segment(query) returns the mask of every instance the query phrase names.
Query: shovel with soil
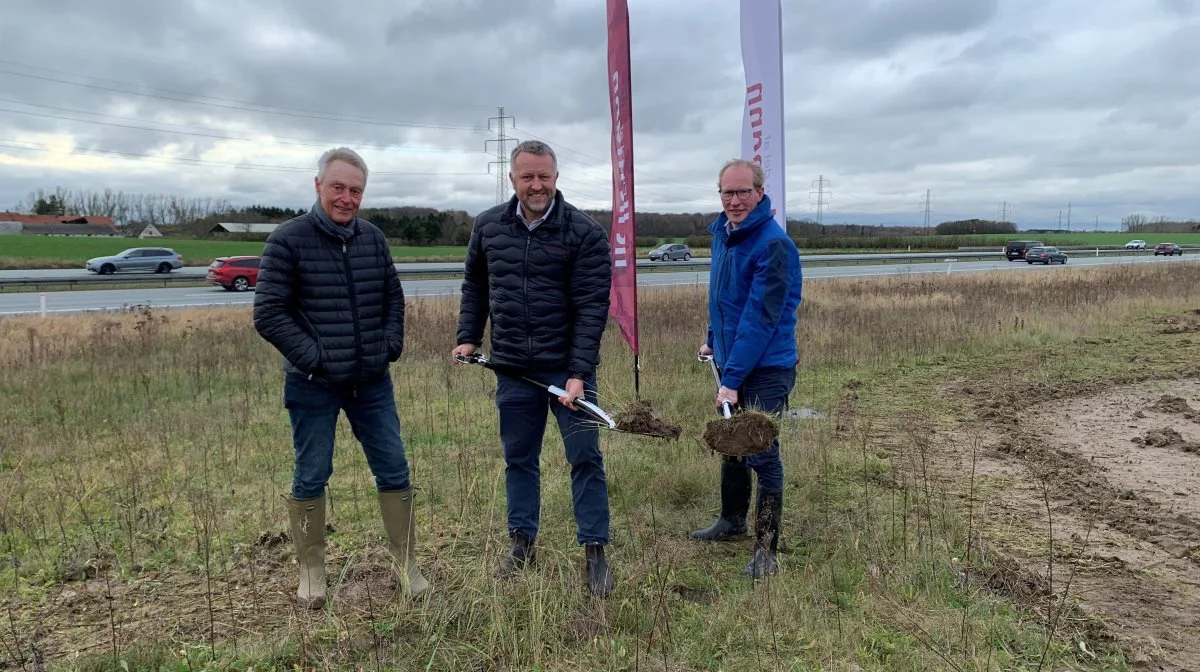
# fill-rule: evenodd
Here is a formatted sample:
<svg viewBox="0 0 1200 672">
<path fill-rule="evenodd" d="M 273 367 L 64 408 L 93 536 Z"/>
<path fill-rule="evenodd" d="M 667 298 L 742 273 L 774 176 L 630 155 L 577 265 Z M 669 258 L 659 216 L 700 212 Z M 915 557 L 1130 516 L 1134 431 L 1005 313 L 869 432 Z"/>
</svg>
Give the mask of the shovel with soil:
<svg viewBox="0 0 1200 672">
<path fill-rule="evenodd" d="M 615 419 L 597 405 L 584 399 L 576 398 L 573 403 L 603 429 L 658 438 L 677 439 L 682 431 L 680 426 L 666 424 L 656 417 L 648 400 L 638 400 L 629 408 L 618 413 Z M 566 391 L 556 385 L 548 385 L 529 377 L 515 374 L 491 363 L 485 355 L 477 353 L 468 357 L 455 355 L 455 359 L 461 363 L 474 364 L 518 378 L 545 391 L 556 398 L 566 396 Z"/>
<path fill-rule="evenodd" d="M 651 402 L 647 399 L 637 399 L 630 407 L 617 413 L 615 418 L 617 430 L 640 435 L 671 440 L 677 440 L 681 434 L 682 430 L 681 426 L 667 424 L 655 415 Z"/>
<path fill-rule="evenodd" d="M 734 457 L 741 457 L 766 451 L 779 436 L 779 427 L 775 420 L 768 415 L 758 411 L 731 408 L 729 402 L 724 402 L 722 410 L 723 418 L 709 421 L 703 437 L 707 446 L 715 452 Z M 720 386 L 720 374 L 712 355 L 698 355 L 698 361 L 709 363 L 718 389 Z"/>
</svg>

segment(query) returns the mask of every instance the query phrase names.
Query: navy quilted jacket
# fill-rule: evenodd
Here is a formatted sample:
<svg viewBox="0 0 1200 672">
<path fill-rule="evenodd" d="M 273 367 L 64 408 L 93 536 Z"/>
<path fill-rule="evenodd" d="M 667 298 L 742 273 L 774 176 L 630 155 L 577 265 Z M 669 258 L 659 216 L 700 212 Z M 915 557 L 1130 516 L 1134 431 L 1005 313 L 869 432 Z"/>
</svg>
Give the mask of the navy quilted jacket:
<svg viewBox="0 0 1200 672">
<path fill-rule="evenodd" d="M 309 213 L 285 222 L 268 237 L 262 256 L 253 309 L 254 325 L 257 332 L 283 355 L 286 369 L 312 375 L 314 379 L 333 385 L 351 385 L 375 381 L 387 373 L 389 364 L 399 358 L 403 349 L 405 299 L 384 234 L 371 223 L 358 217 L 347 226 L 339 226 L 329 219 L 317 202 Z"/>
<path fill-rule="evenodd" d="M 606 231 L 589 216 L 567 203 L 558 191 L 549 218 L 531 232 L 516 215 L 517 197 L 478 214 L 474 224 L 466 258 L 457 343 L 481 345 L 487 320 L 491 320 L 490 358 L 497 365 L 526 369 L 591 374 L 598 365 L 601 340 L 607 322 L 611 282 L 610 250 Z"/>
</svg>

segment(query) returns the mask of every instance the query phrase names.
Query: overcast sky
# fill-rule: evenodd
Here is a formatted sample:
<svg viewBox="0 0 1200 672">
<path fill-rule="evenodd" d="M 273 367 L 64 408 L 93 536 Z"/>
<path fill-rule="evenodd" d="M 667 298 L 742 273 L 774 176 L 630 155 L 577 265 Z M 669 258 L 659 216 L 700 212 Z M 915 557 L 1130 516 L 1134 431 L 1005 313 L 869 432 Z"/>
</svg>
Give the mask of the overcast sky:
<svg viewBox="0 0 1200 672">
<path fill-rule="evenodd" d="M 365 0 L 337 4 L 312 0 L 4 0 L 0 22 L 0 209 L 14 205 L 36 187 L 153 192 L 295 207 L 310 205 L 316 157 L 327 147 L 343 143 L 360 150 L 372 170 L 365 201 L 368 207 L 407 204 L 479 211 L 497 200 L 484 142 L 495 137 L 497 107 L 516 118 L 507 134 L 549 141 L 560 153 L 560 187 L 577 206 L 604 208 L 611 206 L 604 1 L 600 0 Z M 1055 225 L 1070 201 L 1072 228 L 1113 227 L 1128 213 L 1200 219 L 1200 1 L 1187 0 L 783 0 L 789 214 L 795 218 L 815 215 L 815 180 L 823 174 L 833 191 L 824 220 L 921 224 L 926 188 L 932 193 L 932 220 L 1000 216 L 1002 204 L 1021 227 Z M 630 0 L 637 208 L 644 211 L 716 211 L 715 170 L 738 152 L 744 90 L 736 0 Z"/>
</svg>

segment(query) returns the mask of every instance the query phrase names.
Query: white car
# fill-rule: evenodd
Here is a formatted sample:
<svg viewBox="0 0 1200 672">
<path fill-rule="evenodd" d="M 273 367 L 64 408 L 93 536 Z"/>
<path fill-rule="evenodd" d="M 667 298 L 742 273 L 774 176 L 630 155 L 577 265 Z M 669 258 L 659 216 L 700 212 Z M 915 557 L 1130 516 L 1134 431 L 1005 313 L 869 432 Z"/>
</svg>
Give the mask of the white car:
<svg viewBox="0 0 1200 672">
<path fill-rule="evenodd" d="M 1130 250 L 1134 250 L 1138 249 L 1142 250 L 1147 249 L 1147 245 L 1146 241 L 1142 240 L 1132 240 L 1125 244 L 1125 249 Z"/>
</svg>

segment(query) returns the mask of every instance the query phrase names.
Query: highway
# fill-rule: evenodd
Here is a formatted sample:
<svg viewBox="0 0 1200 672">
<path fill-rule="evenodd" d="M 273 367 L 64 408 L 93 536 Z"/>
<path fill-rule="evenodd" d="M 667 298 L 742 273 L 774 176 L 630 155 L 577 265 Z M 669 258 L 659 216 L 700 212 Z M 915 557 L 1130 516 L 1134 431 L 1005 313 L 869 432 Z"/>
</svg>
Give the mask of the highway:
<svg viewBox="0 0 1200 672">
<path fill-rule="evenodd" d="M 66 269 L 46 269 L 0 270 L 0 280 L 63 278 L 78 278 L 95 277 L 93 273 L 86 271 L 81 267 Z M 464 262 L 448 262 L 446 263 L 395 263 L 396 268 L 401 271 L 440 273 L 451 273 L 462 272 Z M 171 272 L 171 276 L 203 278 L 207 275 L 207 266 L 188 266 Z M 652 262 L 641 259 L 638 263 L 639 268 L 664 268 L 681 262 Z M 119 273 L 112 277 L 146 277 L 147 273 Z"/>
<path fill-rule="evenodd" d="M 253 292 L 233 293 L 214 287 L 184 287 L 175 288 L 74 291 L 48 292 L 44 294 L 47 314 L 55 314 L 115 310 L 136 306 L 163 308 L 204 307 L 250 305 L 253 301 Z M 949 274 L 999 270 L 1017 273 L 1052 273 L 1068 267 L 1143 264 L 1177 264 L 1200 260 L 1200 254 L 1175 258 L 1159 258 L 1147 256 L 1097 257 L 1073 257 L 1066 266 L 1046 266 L 1004 261 L 986 261 L 810 267 L 804 270 L 807 282 L 828 278 L 848 278 L 905 275 Z M 708 270 L 675 272 L 664 271 L 640 274 L 637 281 L 641 288 L 707 285 Z M 403 280 L 406 297 L 450 296 L 459 294 L 461 279 Z M 41 293 L 0 293 L 0 316 L 36 314 L 41 312 Z M 462 267 L 458 264 L 433 264 L 424 266 L 452 266 L 456 271 Z M 32 271 L 16 271 L 28 276 Z"/>
</svg>

